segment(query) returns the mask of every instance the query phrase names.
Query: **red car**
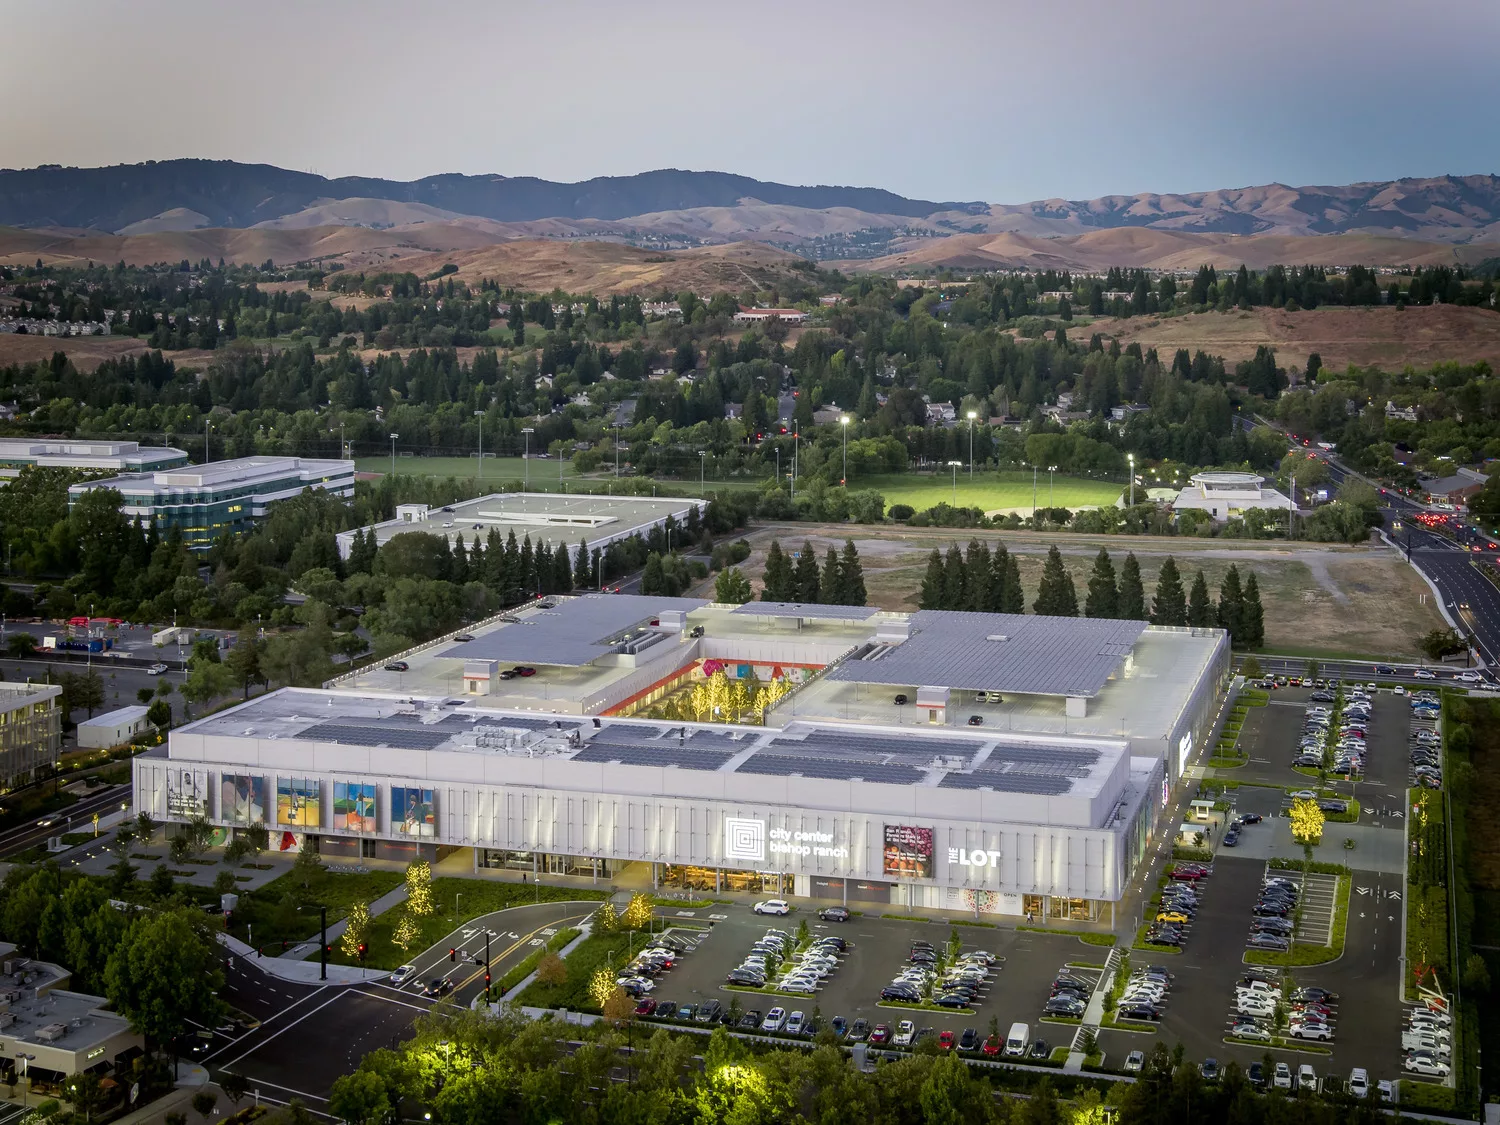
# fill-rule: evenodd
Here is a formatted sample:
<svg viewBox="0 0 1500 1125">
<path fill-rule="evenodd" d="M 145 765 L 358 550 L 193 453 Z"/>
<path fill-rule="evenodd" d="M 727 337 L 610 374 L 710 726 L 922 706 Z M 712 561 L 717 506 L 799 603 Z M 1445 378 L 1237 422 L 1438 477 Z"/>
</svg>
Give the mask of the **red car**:
<svg viewBox="0 0 1500 1125">
<path fill-rule="evenodd" d="M 889 1025 L 885 1024 L 877 1024 L 870 1034 L 868 1042 L 872 1045 L 882 1045 L 888 1043 L 891 1037 L 891 1030 Z"/>
<path fill-rule="evenodd" d="M 635 1006 L 635 1016 L 650 1016 L 655 1012 L 658 1002 L 650 998 L 644 998 Z"/>
<path fill-rule="evenodd" d="M 1179 881 L 1191 881 L 1195 882 L 1206 877 L 1208 872 L 1200 869 L 1176 866 L 1171 873 L 1171 879 Z"/>
<path fill-rule="evenodd" d="M 956 1040 L 956 1034 L 950 1030 L 945 1030 L 940 1033 L 938 1040 L 938 1045 L 941 1050 L 945 1051 L 950 1051 L 954 1048 Z"/>
<path fill-rule="evenodd" d="M 981 1049 L 982 1053 L 985 1057 L 999 1057 L 1003 1049 L 1003 1040 L 997 1035 L 990 1035 L 984 1042 Z"/>
</svg>

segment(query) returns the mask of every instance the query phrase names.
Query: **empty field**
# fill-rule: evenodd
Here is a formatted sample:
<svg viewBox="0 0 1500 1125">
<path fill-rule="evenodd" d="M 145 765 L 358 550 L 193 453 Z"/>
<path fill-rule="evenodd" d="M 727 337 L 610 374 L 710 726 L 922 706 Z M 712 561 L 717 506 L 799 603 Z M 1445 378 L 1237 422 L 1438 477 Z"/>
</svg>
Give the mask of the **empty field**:
<svg viewBox="0 0 1500 1125">
<path fill-rule="evenodd" d="M 397 453 L 394 470 L 400 475 L 469 478 L 482 474 L 482 479 L 494 482 L 498 486 L 527 478 L 533 490 L 556 490 L 561 466 L 563 480 L 576 479 L 571 462 L 565 460 L 511 457 L 485 457 L 481 468 L 478 457 L 432 457 L 404 456 Z M 356 458 L 356 471 L 371 473 L 390 473 L 392 464 L 391 457 L 376 457 Z"/>
<path fill-rule="evenodd" d="M 1034 483 L 1030 472 L 975 472 L 971 482 L 966 468 L 959 468 L 956 486 L 951 472 L 886 474 L 851 478 L 850 489 L 874 489 L 882 493 L 888 505 L 907 504 L 919 511 L 943 502 L 962 507 L 977 507 L 986 512 L 1011 511 L 1029 514 L 1034 501 L 1039 507 L 1061 507 L 1071 509 L 1112 505 L 1119 499 L 1123 487 L 1118 483 L 1055 475 L 1050 485 L 1046 473 L 1039 474 Z"/>
</svg>

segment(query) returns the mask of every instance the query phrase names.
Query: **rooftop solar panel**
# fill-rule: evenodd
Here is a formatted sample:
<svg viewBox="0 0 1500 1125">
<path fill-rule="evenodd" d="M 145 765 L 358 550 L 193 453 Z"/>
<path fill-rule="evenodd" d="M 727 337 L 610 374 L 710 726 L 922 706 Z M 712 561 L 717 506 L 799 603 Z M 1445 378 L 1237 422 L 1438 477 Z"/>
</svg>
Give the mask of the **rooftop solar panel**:
<svg viewBox="0 0 1500 1125">
<path fill-rule="evenodd" d="M 737 615 L 786 618 L 842 620 L 857 622 L 867 620 L 882 611 L 877 607 L 758 601 L 743 603 L 731 612 Z"/>
<path fill-rule="evenodd" d="M 586 594 L 577 598 L 559 598 L 552 609 L 526 614 L 519 622 L 500 627 L 437 653 L 444 658 L 465 659 L 561 666 L 582 666 L 613 650 L 604 641 L 670 611 L 691 611 L 709 604 L 701 599 L 627 595 Z"/>
<path fill-rule="evenodd" d="M 454 733 L 450 730 L 418 727 L 393 723 L 367 724 L 335 723 L 323 723 L 303 731 L 298 737 L 308 740 L 360 746 L 388 746 L 405 749 L 426 750 L 434 749 L 450 739 Z"/>
<path fill-rule="evenodd" d="M 664 742 L 654 745 L 624 744 L 595 740 L 588 741 L 580 751 L 571 757 L 574 762 L 617 762 L 621 764 L 658 767 L 669 766 L 698 770 L 718 770 L 730 757 L 723 753 L 678 746 L 675 742 Z"/>
<path fill-rule="evenodd" d="M 939 788 L 974 790 L 988 788 L 996 791 L 1045 796 L 1059 796 L 1071 790 L 1071 783 L 1067 778 L 1039 777 L 1021 774 L 976 773 L 949 773 L 939 783 Z"/>
<path fill-rule="evenodd" d="M 736 772 L 772 776 L 801 776 L 837 780 L 859 780 L 891 784 L 915 784 L 923 779 L 924 771 L 913 766 L 817 757 L 794 757 L 786 755 L 757 752 L 738 767 Z"/>
<path fill-rule="evenodd" d="M 909 639 L 879 650 L 880 659 L 848 659 L 827 673 L 834 681 L 914 687 L 939 686 L 955 689 L 1082 697 L 1096 696 L 1130 653 L 1146 626 L 1140 621 L 992 614 L 926 610 L 913 614 Z"/>
</svg>

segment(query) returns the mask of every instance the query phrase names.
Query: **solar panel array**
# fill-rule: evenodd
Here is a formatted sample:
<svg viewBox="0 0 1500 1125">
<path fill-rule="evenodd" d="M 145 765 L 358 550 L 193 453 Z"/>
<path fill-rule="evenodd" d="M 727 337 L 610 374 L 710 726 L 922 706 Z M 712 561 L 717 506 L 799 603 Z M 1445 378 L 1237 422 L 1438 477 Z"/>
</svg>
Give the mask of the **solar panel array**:
<svg viewBox="0 0 1500 1125">
<path fill-rule="evenodd" d="M 319 724 L 302 732 L 298 737 L 307 740 L 357 746 L 387 746 L 401 749 L 432 750 L 446 742 L 453 736 L 453 730 L 404 724 L 391 720 L 365 724 L 331 722 Z"/>
<path fill-rule="evenodd" d="M 1088 777 L 1102 755 L 1095 750 L 1040 746 L 1000 746 L 995 748 L 984 762 L 972 771 L 947 773 L 939 783 L 939 788 L 962 789 L 990 788 L 999 791 L 1041 795 L 1060 795 L 1070 791 L 1073 779 Z"/>
<path fill-rule="evenodd" d="M 799 776 L 837 780 L 858 780 L 890 784 L 911 785 L 921 781 L 926 772 L 920 767 L 903 763 L 890 763 L 846 757 L 804 756 L 760 750 L 739 766 L 736 772 L 750 774 L 778 776 Z"/>
<path fill-rule="evenodd" d="M 443 658 L 495 660 L 501 662 L 561 666 L 583 666 L 612 650 L 603 641 L 670 611 L 692 611 L 709 603 L 700 599 L 629 595 L 592 594 L 558 599 L 553 609 L 527 614 L 518 623 L 505 625 L 437 653 Z"/>
<path fill-rule="evenodd" d="M 752 601 L 741 605 L 730 612 L 739 615 L 766 617 L 863 621 L 882 611 L 877 607 L 832 605 L 780 602 Z"/>
<path fill-rule="evenodd" d="M 572 756 L 571 761 L 600 763 L 615 762 L 620 764 L 657 767 L 672 766 L 688 769 L 711 771 L 721 768 L 729 759 L 729 753 L 680 745 L 674 740 L 660 740 L 656 742 L 619 742 L 595 738 L 587 741 L 581 750 Z"/>
<path fill-rule="evenodd" d="M 1146 627 L 1145 622 L 923 610 L 911 616 L 912 635 L 901 643 L 879 649 L 879 659 L 848 659 L 827 674 L 834 681 L 910 687 L 940 686 L 955 690 L 975 690 L 1078 697 L 1093 697 L 1118 670 Z"/>
<path fill-rule="evenodd" d="M 1061 796 L 1071 789 L 1071 781 L 1064 777 L 1046 777 L 997 771 L 977 770 L 970 773 L 948 773 L 939 784 L 939 788 L 976 790 L 981 789 L 1045 796 Z"/>
<path fill-rule="evenodd" d="M 920 760 L 925 763 L 938 756 L 952 756 L 971 759 L 980 746 L 977 741 L 921 737 L 911 738 L 814 728 L 804 737 L 796 738 L 780 735 L 769 746 L 780 753 L 788 750 L 809 751 L 836 755 L 850 751 Z"/>
</svg>

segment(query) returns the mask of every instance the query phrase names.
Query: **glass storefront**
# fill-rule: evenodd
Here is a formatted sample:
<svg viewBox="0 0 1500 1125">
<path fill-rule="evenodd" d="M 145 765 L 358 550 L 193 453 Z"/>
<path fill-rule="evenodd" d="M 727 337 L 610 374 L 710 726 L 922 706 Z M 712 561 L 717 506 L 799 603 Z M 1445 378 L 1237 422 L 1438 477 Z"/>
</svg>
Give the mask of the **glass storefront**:
<svg viewBox="0 0 1500 1125">
<path fill-rule="evenodd" d="M 794 876 L 789 874 L 722 869 L 682 865 L 661 865 L 657 870 L 657 885 L 661 887 L 710 892 L 734 892 L 756 894 L 780 895 L 793 893 Z"/>
</svg>

